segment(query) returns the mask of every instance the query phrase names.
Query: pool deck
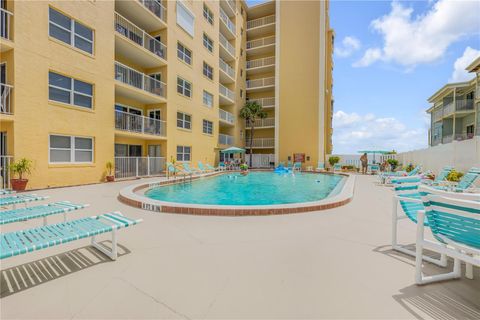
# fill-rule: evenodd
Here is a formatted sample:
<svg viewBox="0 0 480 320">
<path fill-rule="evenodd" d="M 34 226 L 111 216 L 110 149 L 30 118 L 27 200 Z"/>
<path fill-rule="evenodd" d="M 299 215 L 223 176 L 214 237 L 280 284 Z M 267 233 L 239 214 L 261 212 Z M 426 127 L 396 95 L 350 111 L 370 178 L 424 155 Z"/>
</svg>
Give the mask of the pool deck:
<svg viewBox="0 0 480 320">
<path fill-rule="evenodd" d="M 392 319 L 432 318 L 441 319 L 480 319 L 480 271 L 474 267 L 475 280 L 462 279 L 416 287 L 414 280 L 414 259 L 390 250 L 391 210 L 392 192 L 389 188 L 375 185 L 375 177 L 358 175 L 356 180 L 355 195 L 351 202 L 341 207 L 317 212 L 270 216 L 234 217 L 199 216 L 149 212 L 120 203 L 117 199 L 119 190 L 137 181 L 133 181 L 36 191 L 39 195 L 50 195 L 48 202 L 64 200 L 91 204 L 89 208 L 71 214 L 71 219 L 117 210 L 132 218 L 144 218 L 143 224 L 119 232 L 120 256 L 114 263 L 89 247 L 89 240 L 83 240 L 1 261 L 0 288 L 0 318 L 59 319 L 69 318 L 124 319 L 140 318 L 193 319 L 335 318 Z M 404 219 L 400 226 L 400 239 L 410 244 L 415 239 L 415 225 Z M 5 232 L 41 225 L 41 219 L 2 226 L 0 231 Z M 442 270 L 427 263 L 426 273 Z M 62 216 L 49 218 L 49 223 L 61 222 Z M 151 182 L 159 179 L 144 179 Z"/>
</svg>

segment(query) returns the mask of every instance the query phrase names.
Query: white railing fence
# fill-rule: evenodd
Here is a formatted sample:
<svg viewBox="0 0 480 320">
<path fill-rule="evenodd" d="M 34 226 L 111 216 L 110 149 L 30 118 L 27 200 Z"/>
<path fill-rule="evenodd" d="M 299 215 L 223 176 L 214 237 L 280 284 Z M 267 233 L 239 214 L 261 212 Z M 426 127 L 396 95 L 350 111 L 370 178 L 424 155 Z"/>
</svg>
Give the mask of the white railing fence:
<svg viewBox="0 0 480 320">
<path fill-rule="evenodd" d="M 115 178 L 117 179 L 134 178 L 151 176 L 158 175 L 162 174 L 165 170 L 165 157 L 115 157 Z"/>
<path fill-rule="evenodd" d="M 271 16 L 267 16 L 252 20 L 247 21 L 247 30 L 250 29 L 259 27 L 270 24 L 275 23 L 275 15 L 269 15 Z"/>
<path fill-rule="evenodd" d="M 236 33 L 236 29 L 235 25 L 230 19 L 223 9 L 220 6 L 220 17 L 221 19 L 225 24 L 230 31 L 235 35 Z"/>
<path fill-rule="evenodd" d="M 227 63 L 222 59 L 220 57 L 219 62 L 220 69 L 230 76 L 230 77 L 234 79 L 235 77 L 235 70 Z"/>
<path fill-rule="evenodd" d="M 118 62 L 115 62 L 115 79 L 129 85 L 146 91 L 159 96 L 165 97 L 166 89 L 166 84 L 151 77 L 137 71 L 133 69 Z"/>
<path fill-rule="evenodd" d="M 246 42 L 246 49 L 252 49 L 258 47 L 274 44 L 275 44 L 275 36 L 270 36 L 268 37 L 261 38 L 259 39 L 251 40 Z"/>
<path fill-rule="evenodd" d="M 227 88 L 221 84 L 219 84 L 219 90 L 220 94 L 224 96 L 233 101 L 235 100 L 235 95 L 233 91 Z"/>
<path fill-rule="evenodd" d="M 462 99 L 457 98 L 456 101 L 456 111 L 473 111 L 474 109 L 474 99 L 468 99 L 464 98 Z"/>
<path fill-rule="evenodd" d="M 249 155 L 251 154 L 246 154 L 245 156 L 246 162 L 249 166 L 250 164 L 250 157 L 252 157 L 252 165 L 251 163 L 252 168 L 270 168 L 274 167 L 275 163 L 275 155 L 273 154 L 255 154 Z"/>
<path fill-rule="evenodd" d="M 275 144 L 275 142 L 274 138 L 254 138 L 252 142 L 252 147 L 255 148 L 273 148 Z M 248 136 L 245 141 L 246 147 L 249 148 L 250 146 L 250 139 Z"/>
<path fill-rule="evenodd" d="M 120 111 L 115 111 L 115 128 L 121 130 L 133 132 L 143 133 L 162 136 L 166 136 L 166 122 L 161 120 L 151 118 L 143 116 Z"/>
<path fill-rule="evenodd" d="M 7 189 L 11 188 L 10 181 L 11 176 L 9 168 L 10 165 L 13 161 L 13 156 L 0 156 L 0 189 Z"/>
<path fill-rule="evenodd" d="M 141 3 L 149 10 L 158 17 L 165 22 L 166 22 L 167 16 L 167 12 L 165 6 L 158 0 L 137 0 Z"/>
<path fill-rule="evenodd" d="M 267 77 L 269 78 L 264 78 L 251 80 L 247 80 L 246 83 L 247 88 L 257 88 L 262 87 L 275 85 L 275 77 Z"/>
<path fill-rule="evenodd" d="M 0 83 L 0 113 L 9 114 L 13 113 L 11 100 L 13 88 L 12 86 Z"/>
<path fill-rule="evenodd" d="M 248 102 L 255 102 L 261 106 L 265 108 L 266 107 L 274 107 L 275 105 L 275 97 L 265 97 L 267 98 L 253 99 L 249 99 Z"/>
<path fill-rule="evenodd" d="M 222 145 L 233 145 L 234 143 L 234 137 L 229 135 L 223 134 L 219 134 L 219 144 Z"/>
<path fill-rule="evenodd" d="M 11 38 L 11 34 L 10 30 L 11 28 L 11 24 L 10 22 L 13 15 L 12 13 L 4 9 L 0 8 L 0 37 L 5 39 L 12 40 Z"/>
<path fill-rule="evenodd" d="M 219 115 L 220 119 L 232 124 L 234 123 L 235 118 L 233 114 L 229 112 L 222 109 L 219 109 Z"/>
<path fill-rule="evenodd" d="M 219 33 L 219 41 L 222 46 L 231 54 L 231 56 L 235 57 L 235 47 L 222 35 L 224 34 Z"/>
<path fill-rule="evenodd" d="M 254 127 L 270 127 L 275 126 L 275 118 L 265 118 L 263 119 L 255 119 L 254 123 Z M 246 129 L 250 128 L 250 124 L 246 121 Z"/>
<path fill-rule="evenodd" d="M 249 69 L 261 67 L 266 66 L 270 66 L 275 64 L 275 57 L 273 56 L 271 57 L 269 57 L 252 60 L 247 61 L 246 68 Z"/>
<path fill-rule="evenodd" d="M 231 9 L 235 12 L 236 10 L 236 4 L 234 0 L 228 0 L 225 2 L 227 2 Z"/>
</svg>

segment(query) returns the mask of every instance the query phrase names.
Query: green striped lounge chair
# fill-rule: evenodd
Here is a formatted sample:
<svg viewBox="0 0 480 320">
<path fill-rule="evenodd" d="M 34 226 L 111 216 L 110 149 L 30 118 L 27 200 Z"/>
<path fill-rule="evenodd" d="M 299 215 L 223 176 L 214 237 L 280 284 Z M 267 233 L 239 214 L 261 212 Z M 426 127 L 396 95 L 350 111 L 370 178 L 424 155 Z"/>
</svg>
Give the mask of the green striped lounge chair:
<svg viewBox="0 0 480 320">
<path fill-rule="evenodd" d="M 207 164 L 204 165 L 206 166 L 208 170 L 215 171 L 220 170 L 220 167 L 218 167 L 216 168 L 207 163 Z"/>
<path fill-rule="evenodd" d="M 455 186 L 435 186 L 436 189 L 442 190 L 458 192 L 463 192 L 474 186 L 475 181 L 480 178 L 480 170 L 476 168 L 472 168 L 467 172 Z"/>
<path fill-rule="evenodd" d="M 368 167 L 368 171 L 372 173 L 373 174 L 380 172 L 380 166 L 377 164 L 369 164 Z"/>
<path fill-rule="evenodd" d="M 192 167 L 190 167 L 189 163 L 183 162 L 185 163 L 182 163 L 183 170 L 187 173 L 191 175 L 200 173 L 201 172 L 197 169 Z"/>
<path fill-rule="evenodd" d="M 427 194 L 421 197 L 425 208 L 426 209 L 418 211 L 418 217 L 416 247 L 415 280 L 417 284 L 424 284 L 451 279 L 461 278 L 461 263 L 466 262 L 466 277 L 472 279 L 473 277 L 473 266 L 480 267 L 480 202 L 445 197 L 435 194 Z M 422 273 L 422 256 L 424 248 L 447 256 L 453 258 L 453 271 L 441 274 L 426 276 Z M 432 235 L 436 241 L 426 239 L 425 234 L 424 221 L 428 221 Z"/>
<path fill-rule="evenodd" d="M 18 231 L 0 234 L 0 259 L 4 259 L 35 251 L 86 238 L 91 238 L 91 245 L 114 261 L 117 259 L 117 232 L 122 229 L 141 223 L 142 219 L 131 219 L 124 216 L 118 212 L 113 212 L 91 217 L 83 218 L 66 222 Z M 110 250 L 96 242 L 96 237 L 110 232 L 112 245 Z"/>
<path fill-rule="evenodd" d="M 198 168 L 202 173 L 206 173 L 212 170 L 209 169 L 205 166 L 204 165 L 201 161 L 198 161 L 198 165 L 197 163 Z"/>
<path fill-rule="evenodd" d="M 420 172 L 422 168 L 423 167 L 419 165 L 414 168 L 414 169 L 407 173 L 406 171 L 390 172 L 384 172 L 379 175 L 380 180 L 382 184 L 391 184 L 392 180 L 396 180 L 400 178 L 401 177 L 412 177 L 417 176 Z"/>
<path fill-rule="evenodd" d="M 16 191 L 6 189 L 0 189 L 0 196 L 8 195 L 16 193 L 14 192 Z"/>
<path fill-rule="evenodd" d="M 50 197 L 46 196 L 39 196 L 35 194 L 28 194 L 22 195 L 24 194 L 21 195 L 14 195 L 0 198 L 0 207 L 5 207 L 11 205 L 12 205 L 15 210 L 15 208 L 17 204 L 25 204 L 26 207 L 28 202 L 44 200 Z"/>
<path fill-rule="evenodd" d="M 64 214 L 64 223 L 66 220 L 66 214 L 70 212 L 84 208 L 88 206 L 87 204 L 74 204 L 68 201 L 62 201 L 48 204 L 25 208 L 15 209 L 4 211 L 0 211 L 0 225 L 40 218 L 43 218 L 43 224 L 47 226 L 47 217 L 53 215 L 60 214 Z"/>
</svg>

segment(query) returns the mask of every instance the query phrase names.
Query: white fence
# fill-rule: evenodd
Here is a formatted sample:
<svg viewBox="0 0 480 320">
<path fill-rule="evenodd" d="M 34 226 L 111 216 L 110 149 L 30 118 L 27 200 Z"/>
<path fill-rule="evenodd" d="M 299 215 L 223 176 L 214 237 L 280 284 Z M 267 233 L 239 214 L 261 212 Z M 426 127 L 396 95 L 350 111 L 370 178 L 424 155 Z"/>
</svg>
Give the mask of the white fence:
<svg viewBox="0 0 480 320">
<path fill-rule="evenodd" d="M 159 0 L 137 0 L 141 3 L 154 14 L 159 18 L 164 21 L 166 22 L 167 17 L 167 13 L 166 9 Z"/>
<path fill-rule="evenodd" d="M 115 61 L 115 79 L 129 85 L 146 91 L 151 93 L 165 98 L 166 92 L 166 84 L 153 78 L 127 66 Z"/>
<path fill-rule="evenodd" d="M 275 159 L 275 155 L 273 154 L 257 154 L 249 155 L 251 154 L 246 154 L 245 156 L 246 162 L 249 166 L 250 164 L 250 156 L 252 156 L 252 163 L 251 167 L 254 168 L 269 168 L 274 167 Z"/>
<path fill-rule="evenodd" d="M 233 114 L 229 112 L 222 109 L 219 109 L 219 118 L 222 120 L 231 124 L 235 124 L 234 123 L 235 118 Z"/>
<path fill-rule="evenodd" d="M 121 130 L 155 135 L 162 136 L 166 136 L 166 122 L 164 121 L 147 117 L 124 112 L 120 111 L 115 111 L 115 128 Z"/>
<path fill-rule="evenodd" d="M 233 101 L 235 100 L 235 96 L 234 92 L 221 84 L 219 84 L 219 90 L 220 94 L 229 99 Z"/>
<path fill-rule="evenodd" d="M 10 184 L 10 178 L 11 178 L 10 174 L 10 170 L 8 169 L 10 165 L 13 160 L 13 156 L 0 156 L 0 189 L 8 189 L 11 187 Z"/>
<path fill-rule="evenodd" d="M 118 179 L 133 178 L 150 176 L 162 174 L 165 169 L 165 157 L 115 157 L 115 178 Z"/>
<path fill-rule="evenodd" d="M 268 45 L 275 44 L 276 39 L 275 36 L 270 36 L 268 37 L 261 38 L 259 39 L 251 40 L 246 42 L 246 46 L 247 50 Z"/>
<path fill-rule="evenodd" d="M 234 137 L 230 135 L 223 134 L 219 134 L 218 139 L 218 143 L 221 145 L 233 145 L 234 143 Z"/>
<path fill-rule="evenodd" d="M 220 44 L 232 55 L 233 58 L 235 55 L 235 48 L 220 32 L 219 36 L 219 40 Z"/>
</svg>

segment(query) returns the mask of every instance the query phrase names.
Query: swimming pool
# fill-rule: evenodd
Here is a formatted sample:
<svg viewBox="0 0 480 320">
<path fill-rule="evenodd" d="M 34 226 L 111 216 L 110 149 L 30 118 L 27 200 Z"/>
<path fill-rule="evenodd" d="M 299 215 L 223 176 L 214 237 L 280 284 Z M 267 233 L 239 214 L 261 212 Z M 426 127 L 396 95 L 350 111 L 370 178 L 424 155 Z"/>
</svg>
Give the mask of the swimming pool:
<svg viewBox="0 0 480 320">
<path fill-rule="evenodd" d="M 238 173 L 227 173 L 222 175 L 200 179 L 190 182 L 156 187 L 146 191 L 144 195 L 148 198 L 165 202 L 190 204 L 232 206 L 249 206 L 286 204 L 312 202 L 318 201 L 337 194 L 346 180 L 345 176 L 328 174 L 299 173 L 295 174 L 279 174 L 271 172 L 251 172 L 246 176 L 242 176 Z"/>
</svg>

